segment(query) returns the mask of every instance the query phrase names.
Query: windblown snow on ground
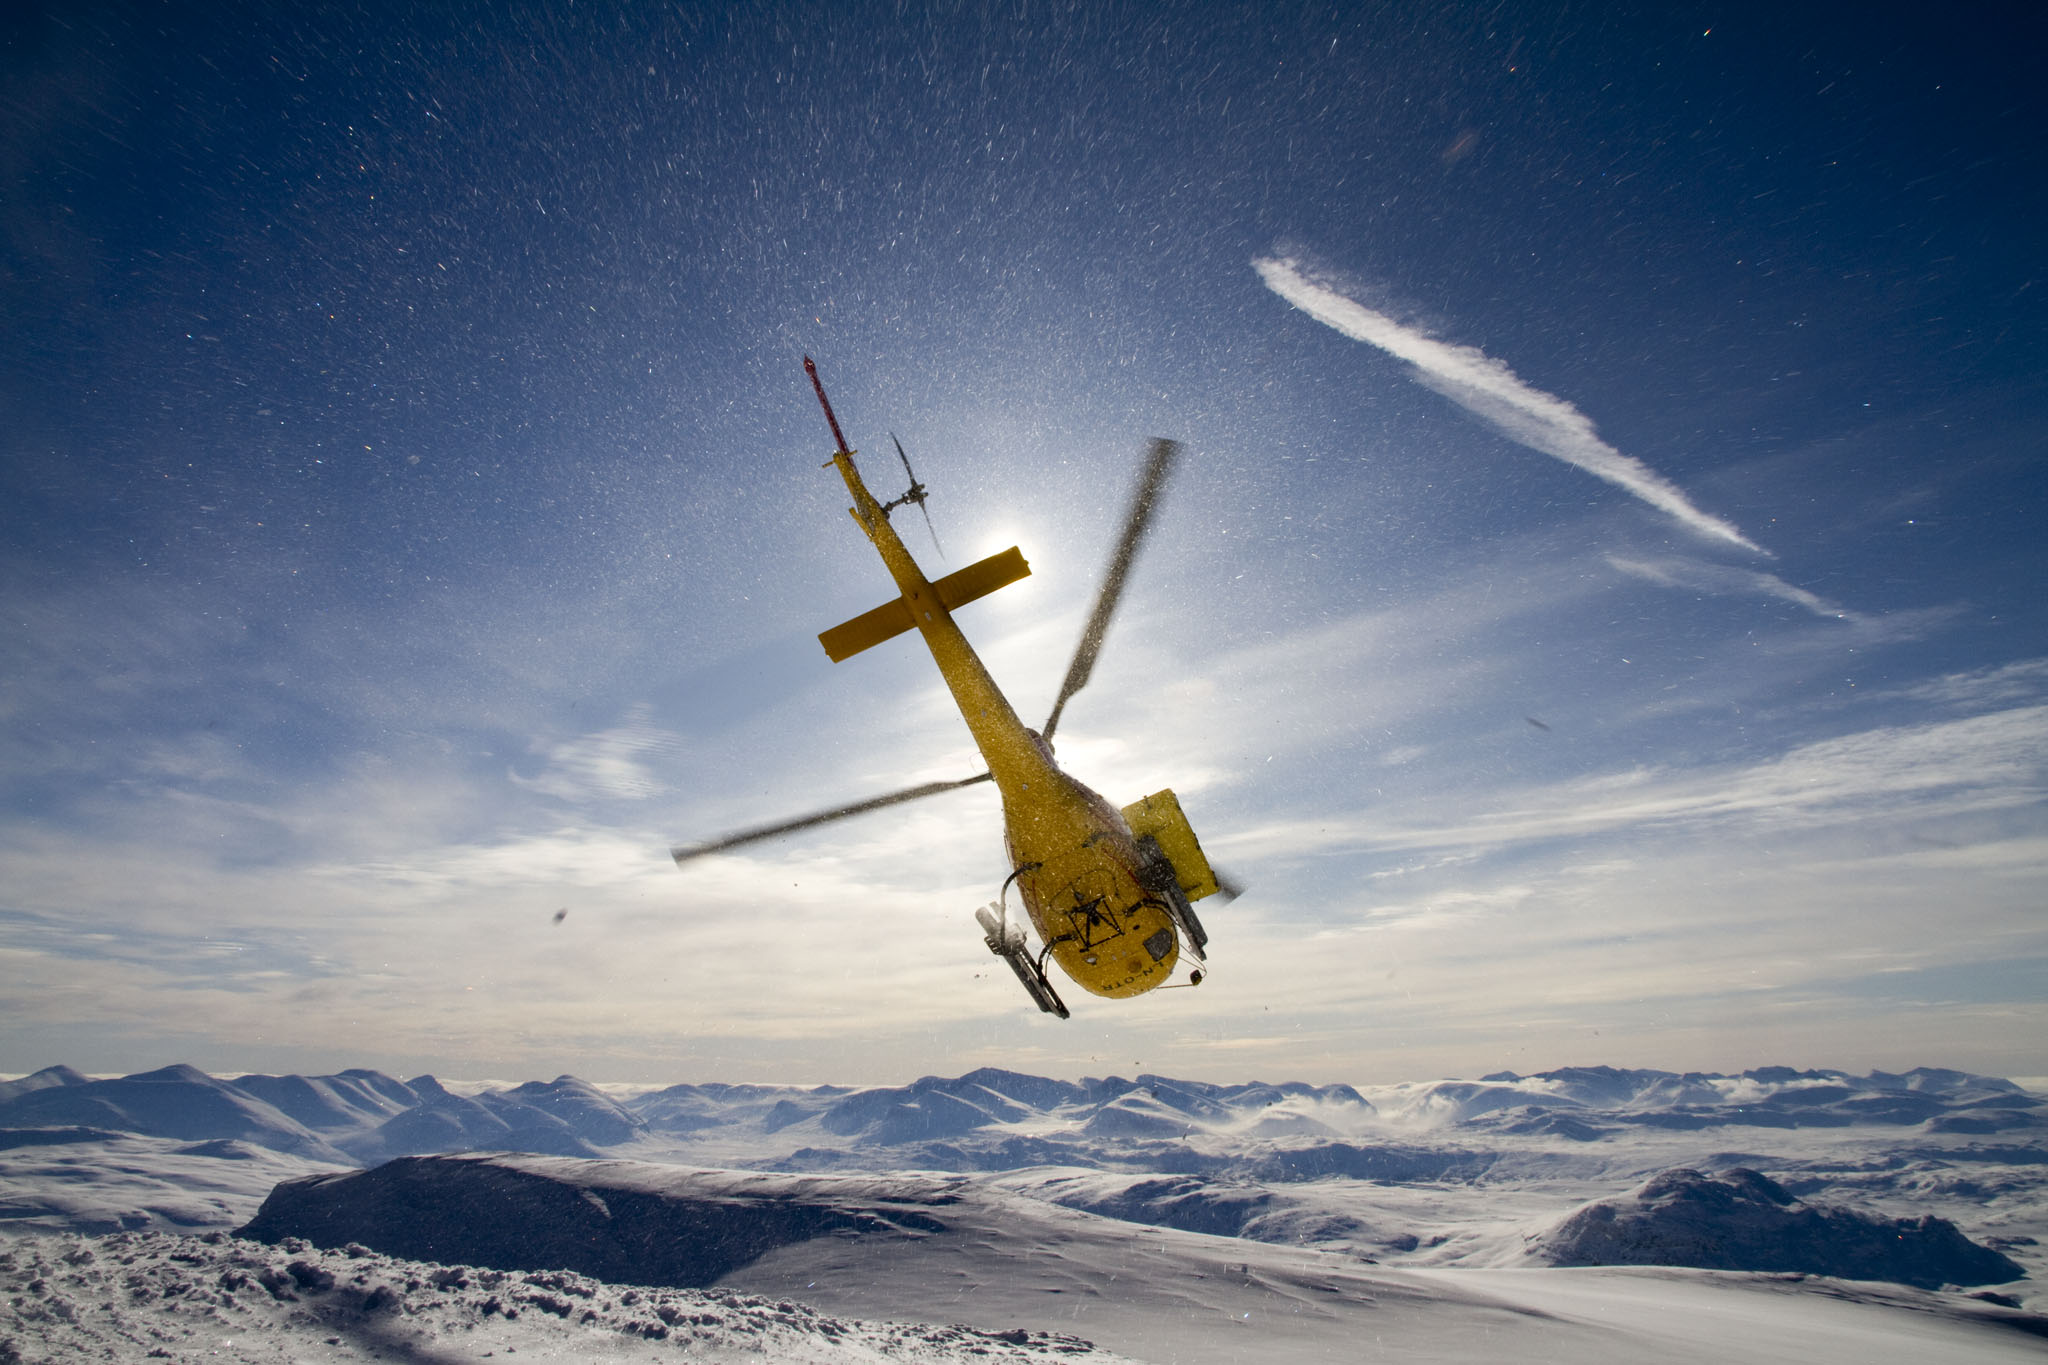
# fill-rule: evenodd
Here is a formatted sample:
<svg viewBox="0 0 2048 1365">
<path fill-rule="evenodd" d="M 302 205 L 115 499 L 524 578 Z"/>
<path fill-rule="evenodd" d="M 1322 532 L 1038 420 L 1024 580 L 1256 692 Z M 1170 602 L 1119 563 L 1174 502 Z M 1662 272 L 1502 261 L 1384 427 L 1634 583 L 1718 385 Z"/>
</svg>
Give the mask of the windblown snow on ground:
<svg viewBox="0 0 2048 1365">
<path fill-rule="evenodd" d="M 849 1359 L 1086 1358 L 1090 1350 L 1155 1361 L 1780 1359 L 1791 1361 L 2042 1358 L 2048 1163 L 2042 1098 L 2008 1081 L 1934 1069 L 1864 1076 L 1769 1067 L 1729 1076 L 1590 1068 L 1378 1087 L 1199 1083 L 1154 1076 L 1068 1082 L 990 1070 L 884 1088 L 682 1085 L 652 1091 L 558 1080 L 487 1088 L 353 1071 L 327 1077 L 219 1077 L 175 1067 L 103 1081 L 58 1067 L 0 1085 L 0 1231 L 15 1235 L 0 1336 L 18 1359 L 138 1358 L 471 1360 L 489 1351 L 557 1358 Z M 694 1336 L 636 1309 L 655 1302 L 713 1318 Z M 283 1284 L 294 1260 L 329 1270 L 335 1286 Z M 513 1302 L 540 1293 L 573 1313 Z M 109 1255 L 137 1285 L 116 1286 Z"/>
<path fill-rule="evenodd" d="M 495 1356 L 545 1360 L 785 1361 L 803 1365 L 888 1361 L 919 1365 L 1053 1361 L 1109 1365 L 1120 1359 L 1067 1336 L 1029 1331 L 987 1332 L 955 1326 L 854 1321 L 800 1305 L 732 1292 L 692 1292 L 613 1285 L 562 1271 L 510 1274 L 488 1269 L 412 1262 L 353 1247 L 331 1252 L 289 1240 L 274 1247 L 211 1233 L 196 1237 L 125 1233 L 96 1239 L 48 1238 L 17 1243 L 0 1256 L 0 1362 L 249 1362 L 383 1360 L 443 1365 Z"/>
</svg>

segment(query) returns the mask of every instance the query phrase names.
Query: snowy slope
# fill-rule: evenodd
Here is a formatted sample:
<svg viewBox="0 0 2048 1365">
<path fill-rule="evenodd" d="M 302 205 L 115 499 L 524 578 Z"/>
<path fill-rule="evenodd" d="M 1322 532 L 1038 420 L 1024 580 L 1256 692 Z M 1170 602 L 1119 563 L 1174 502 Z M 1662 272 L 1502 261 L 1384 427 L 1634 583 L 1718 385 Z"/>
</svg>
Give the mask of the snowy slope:
<svg viewBox="0 0 2048 1365">
<path fill-rule="evenodd" d="M 63 1231 L 91 1233 L 147 1229 L 191 1232 L 228 1227 L 244 1220 L 277 1183 L 334 1167 L 228 1139 L 185 1142 L 81 1128 L 0 1131 L 0 1227 L 14 1234 Z"/>
<path fill-rule="evenodd" d="M 1124 1223 L 1018 1196 L 977 1179 L 931 1175 L 777 1175 L 527 1156 L 421 1158 L 368 1172 L 309 1178 L 277 1190 L 247 1234 L 274 1243 L 293 1237 L 521 1269 L 562 1261 L 617 1282 L 640 1269 L 651 1283 L 708 1286 L 800 1301 L 825 1314 L 1069 1332 L 1140 1359 L 1205 1362 L 1498 1357 L 1587 1361 L 1771 1359 L 1901 1361 L 1935 1358 L 2039 1359 L 2048 1320 L 1964 1299 L 1832 1281 L 1788 1313 L 1781 1279 L 1710 1273 L 1558 1277 L 1556 1298 L 1542 1276 L 1488 1277 L 1372 1266 L 1353 1257 Z M 1700 1339 L 1688 1327 L 1705 1318 L 1717 1322 L 1716 1335 Z"/>
<path fill-rule="evenodd" d="M 610 1285 L 561 1271 L 516 1275 L 485 1269 L 422 1264 L 374 1254 L 362 1248 L 330 1253 L 298 1244 L 271 1247 L 215 1233 L 196 1238 L 124 1233 L 101 1239 L 41 1238 L 0 1251 L 0 1360 L 10 1365 L 65 1365 L 91 1359 L 123 1365 L 179 1360 L 273 1365 L 302 1361 L 398 1360 L 419 1365 L 453 1365 L 495 1356 L 564 1361 L 657 1360 L 788 1362 L 792 1365 L 967 1365 L 1115 1364 L 1117 1358 L 1066 1336 L 1028 1331 L 989 1332 L 947 1325 L 864 1322 L 738 1293 L 659 1290 Z"/>
<path fill-rule="evenodd" d="M 776 1296 L 837 1320 L 1069 1331 L 1138 1359 L 1357 1359 L 1367 1338 L 1425 1358 L 1493 1360 L 1504 1340 L 1524 1359 L 1707 1358 L 1669 1323 L 1714 1323 L 1750 1357 L 1819 1360 L 1888 1357 L 1827 1352 L 1824 1337 L 1918 1344 L 1928 1359 L 2042 1349 L 2020 1329 L 2048 1306 L 2048 1146 L 2039 1097 L 2007 1081 L 1936 1069 L 1865 1076 L 1767 1067 L 1729 1077 L 1593 1067 L 1377 1087 L 1202 1083 L 1155 1076 L 1062 1081 L 991 1069 L 879 1088 L 687 1084 L 654 1091 L 595 1086 L 571 1077 L 490 1089 L 354 1070 L 332 1076 L 216 1078 L 179 1066 L 105 1082 L 59 1067 L 0 1085 L 0 1233 L 28 1237 L 16 1251 L 49 1261 L 45 1233 L 131 1229 L 229 1230 L 251 1219 L 275 1186 L 304 1176 L 347 1177 L 332 1226 L 267 1231 L 429 1263 L 517 1260 L 478 1238 L 476 1215 L 494 1215 L 513 1249 L 552 1248 L 528 1269 Z M 379 1203 L 361 1196 L 410 1172 L 420 1183 L 379 1228 L 360 1223 Z M 620 1240 L 636 1209 L 667 1203 L 665 1231 Z M 1844 1241 L 1915 1245 L 1916 1256 L 1843 1259 Z M 523 1157 L 379 1164 L 393 1157 L 522 1148 Z M 871 1356 L 799 1354 L 824 1347 L 806 1337 L 790 1359 L 924 1359 L 885 1342 Z M 1754 1273 L 1611 1267 L 1682 1262 Z M 453 1171 L 494 1172 L 489 1188 L 461 1187 Z M 1940 1290 L 1820 1277 L 1872 1274 Z"/>
</svg>

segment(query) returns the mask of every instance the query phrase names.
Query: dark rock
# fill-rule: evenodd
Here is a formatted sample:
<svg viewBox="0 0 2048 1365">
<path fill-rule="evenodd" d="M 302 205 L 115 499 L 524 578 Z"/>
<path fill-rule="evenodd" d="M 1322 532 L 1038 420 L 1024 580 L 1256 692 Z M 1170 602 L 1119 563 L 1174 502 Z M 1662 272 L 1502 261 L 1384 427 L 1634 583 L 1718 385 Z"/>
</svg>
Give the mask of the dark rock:
<svg viewBox="0 0 2048 1365">
<path fill-rule="evenodd" d="M 1625 1198 L 1592 1202 L 1569 1215 L 1539 1239 L 1532 1253 L 1554 1265 L 1668 1265 L 1731 1270 L 1801 1273 L 1898 1282 L 1923 1288 L 2008 1282 L 2025 1276 L 2022 1268 L 2004 1255 L 1969 1241 L 1953 1224 L 1941 1218 L 1891 1219 L 1837 1207 L 1806 1204 L 1758 1172 L 1737 1167 L 1716 1177 L 1685 1168 L 1665 1171 Z"/>
<path fill-rule="evenodd" d="M 315 1292 L 324 1292 L 333 1288 L 336 1276 L 324 1268 L 306 1260 L 296 1260 L 287 1265 L 287 1271 L 294 1281 L 300 1288 Z"/>
<path fill-rule="evenodd" d="M 2048 1126 L 2040 1116 L 2026 1110 L 1992 1109 L 1959 1114 L 1948 1114 L 1930 1119 L 1926 1129 L 1931 1133 L 1955 1133 L 1981 1135 L 2043 1128 Z"/>
<path fill-rule="evenodd" d="M 617 1283 L 703 1287 L 779 1247 L 836 1233 L 865 1237 L 902 1238 L 944 1228 L 929 1210 L 947 1203 L 947 1196 L 920 1199 L 837 1199 L 834 1187 L 817 1177 L 784 1179 L 636 1163 L 496 1154 L 400 1158 L 374 1169 L 298 1179 L 277 1185 L 253 1220 L 236 1235 L 270 1243 L 294 1236 L 326 1248 L 358 1243 L 406 1259 L 524 1271 L 566 1270 Z"/>
</svg>

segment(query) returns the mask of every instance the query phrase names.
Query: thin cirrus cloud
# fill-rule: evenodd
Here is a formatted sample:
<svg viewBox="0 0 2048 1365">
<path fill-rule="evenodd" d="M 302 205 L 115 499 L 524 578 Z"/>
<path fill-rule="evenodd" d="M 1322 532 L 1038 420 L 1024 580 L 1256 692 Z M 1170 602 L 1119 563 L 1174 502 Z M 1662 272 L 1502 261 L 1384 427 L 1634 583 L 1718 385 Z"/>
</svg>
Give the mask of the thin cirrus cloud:
<svg viewBox="0 0 2048 1365">
<path fill-rule="evenodd" d="M 670 789 L 648 762 L 681 750 L 681 738 L 652 724 L 650 707 L 636 705 L 624 724 L 597 733 L 538 746 L 548 763 L 540 776 L 526 779 L 515 772 L 507 775 L 515 786 L 570 801 L 594 798 L 637 800 L 662 795 Z"/>
<path fill-rule="evenodd" d="M 1418 382 L 1448 398 L 1515 441 L 1580 468 L 1619 487 L 1670 516 L 1697 533 L 1761 554 L 1768 553 L 1728 522 L 1700 509 L 1675 485 L 1637 459 L 1622 453 L 1599 437 L 1592 422 L 1571 403 L 1528 385 L 1504 364 L 1473 347 L 1441 342 L 1307 278 L 1293 259 L 1260 258 L 1252 263 L 1270 290 L 1335 331 L 1378 348 L 1412 365 Z"/>
<path fill-rule="evenodd" d="M 1769 573 L 1670 557 L 1655 562 L 1608 553 L 1605 561 L 1619 572 L 1660 586 L 1716 593 L 1758 593 L 1799 606 L 1820 618 L 1854 621 L 1863 620 L 1860 614 Z"/>
<path fill-rule="evenodd" d="M 1946 819 L 2031 809 L 2048 766 L 2048 705 L 2033 704 L 1957 719 L 1876 728 L 1817 741 L 1753 763 L 1685 770 L 1641 769 L 1604 773 L 1501 794 L 1491 810 L 1471 811 L 1462 800 L 1417 804 L 1407 821 L 1396 824 L 1383 812 L 1275 823 L 1220 843 L 1262 855 L 1295 856 L 1353 850 L 1443 850 L 1481 852 L 1557 839 L 1663 836 L 1686 830 L 1722 837 L 1763 824 L 1776 833 L 1853 826 L 1869 831 L 1888 821 L 1916 829 Z"/>
</svg>

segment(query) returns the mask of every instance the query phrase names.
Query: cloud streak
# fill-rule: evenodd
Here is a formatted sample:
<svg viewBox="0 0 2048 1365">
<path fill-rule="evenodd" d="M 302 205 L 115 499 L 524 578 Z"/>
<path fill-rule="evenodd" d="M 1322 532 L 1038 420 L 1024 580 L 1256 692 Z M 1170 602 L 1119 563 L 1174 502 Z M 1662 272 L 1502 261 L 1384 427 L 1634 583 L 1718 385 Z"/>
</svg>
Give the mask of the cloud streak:
<svg viewBox="0 0 2048 1365">
<path fill-rule="evenodd" d="M 665 794 L 671 788 L 655 771 L 652 762 L 684 752 L 682 738 L 651 723 L 651 707 L 635 703 L 624 723 L 596 733 L 553 742 L 536 742 L 533 747 L 546 757 L 548 766 L 538 778 L 521 778 L 516 772 L 509 775 L 510 782 L 527 790 L 574 802 L 596 798 L 640 800 Z"/>
<path fill-rule="evenodd" d="M 1863 621 L 1862 615 L 1769 573 L 1675 558 L 1654 562 L 1608 553 L 1605 561 L 1617 571 L 1659 586 L 1713 593 L 1755 593 L 1792 603 L 1823 619 Z"/>
<path fill-rule="evenodd" d="M 1382 810 L 1277 823 L 1215 842 L 1223 852 L 1284 856 L 1346 851 L 1495 850 L 1514 844 L 1628 834 L 1640 837 L 1682 829 L 1730 832 L 1763 826 L 1780 835 L 1795 829 L 1858 827 L 1868 831 L 1887 819 L 1922 829 L 1937 820 L 2032 809 L 2048 767 L 2048 706 L 2032 705 L 1961 719 L 1882 727 L 1798 746 L 1774 758 L 1743 765 L 1687 769 L 1637 769 L 1586 776 L 1505 794 L 1491 811 L 1471 812 L 1467 798 L 1418 804 L 1404 820 Z"/>
<path fill-rule="evenodd" d="M 1417 382 L 1445 396 L 1513 440 L 1582 469 L 1621 488 L 1698 533 L 1763 555 L 1768 553 L 1731 524 L 1696 507 L 1682 490 L 1636 458 L 1624 454 L 1599 437 L 1591 421 L 1571 403 L 1528 385 L 1501 362 L 1472 347 L 1445 343 L 1406 326 L 1304 276 L 1294 260 L 1263 258 L 1252 263 L 1270 290 L 1335 331 L 1380 349 L 1413 366 Z"/>
</svg>

